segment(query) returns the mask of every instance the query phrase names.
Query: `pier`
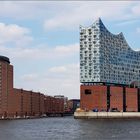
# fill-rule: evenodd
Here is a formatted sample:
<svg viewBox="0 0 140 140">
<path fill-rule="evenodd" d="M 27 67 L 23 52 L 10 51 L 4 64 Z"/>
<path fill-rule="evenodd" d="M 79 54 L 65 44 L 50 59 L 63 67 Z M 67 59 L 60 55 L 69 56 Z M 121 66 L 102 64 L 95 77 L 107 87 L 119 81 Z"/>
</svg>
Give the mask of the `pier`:
<svg viewBox="0 0 140 140">
<path fill-rule="evenodd" d="M 130 119 L 139 118 L 140 120 L 140 112 L 94 112 L 91 111 L 87 112 L 75 112 L 74 114 L 74 118 L 77 119 Z"/>
</svg>

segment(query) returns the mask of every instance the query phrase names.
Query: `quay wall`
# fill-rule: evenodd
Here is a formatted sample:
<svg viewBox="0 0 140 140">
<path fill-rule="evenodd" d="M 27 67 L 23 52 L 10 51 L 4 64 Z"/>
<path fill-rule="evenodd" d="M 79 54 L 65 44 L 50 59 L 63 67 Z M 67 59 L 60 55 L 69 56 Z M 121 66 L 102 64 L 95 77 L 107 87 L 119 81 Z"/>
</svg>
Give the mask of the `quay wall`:
<svg viewBox="0 0 140 140">
<path fill-rule="evenodd" d="M 74 118 L 77 119 L 127 119 L 131 118 L 129 119 L 133 118 L 133 119 L 135 118 L 139 118 L 140 120 L 140 112 L 92 112 L 88 111 L 90 112 L 75 112 L 74 114 Z"/>
</svg>

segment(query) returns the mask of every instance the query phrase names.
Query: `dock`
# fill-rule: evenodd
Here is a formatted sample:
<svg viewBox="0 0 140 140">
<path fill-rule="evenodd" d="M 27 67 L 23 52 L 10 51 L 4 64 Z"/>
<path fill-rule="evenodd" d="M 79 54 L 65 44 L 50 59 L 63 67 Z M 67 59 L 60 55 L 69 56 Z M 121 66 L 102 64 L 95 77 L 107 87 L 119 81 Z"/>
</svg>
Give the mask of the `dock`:
<svg viewBox="0 0 140 140">
<path fill-rule="evenodd" d="M 130 119 L 139 118 L 140 120 L 140 112 L 95 112 L 90 111 L 86 112 L 75 112 L 74 114 L 74 118 L 77 119 Z"/>
</svg>

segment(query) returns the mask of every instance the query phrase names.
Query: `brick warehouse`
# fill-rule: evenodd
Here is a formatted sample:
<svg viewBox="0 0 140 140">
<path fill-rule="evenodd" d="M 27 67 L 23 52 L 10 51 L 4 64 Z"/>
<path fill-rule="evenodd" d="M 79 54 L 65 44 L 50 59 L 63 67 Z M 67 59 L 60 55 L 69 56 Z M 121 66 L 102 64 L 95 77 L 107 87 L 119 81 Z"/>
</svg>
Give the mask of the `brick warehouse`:
<svg viewBox="0 0 140 140">
<path fill-rule="evenodd" d="M 99 111 L 110 111 L 115 108 L 117 111 L 124 112 L 135 112 L 140 111 L 140 92 L 139 88 L 134 88 L 118 86 L 110 85 L 81 85 L 80 88 L 81 94 L 80 92 L 80 97 L 81 101 L 80 104 L 80 108 L 84 110 L 92 110 L 96 109 Z"/>
<path fill-rule="evenodd" d="M 32 116 L 41 116 L 44 114 L 48 114 L 46 115 L 53 114 L 61 114 L 61 116 L 64 112 L 64 101 L 61 97 L 61 99 L 49 96 L 43 94 L 38 92 L 28 91 L 23 89 L 19 89 L 13 88 L 13 67 L 10 63 L 10 59 L 4 56 L 0 56 L 0 118 L 8 118 Z"/>
</svg>

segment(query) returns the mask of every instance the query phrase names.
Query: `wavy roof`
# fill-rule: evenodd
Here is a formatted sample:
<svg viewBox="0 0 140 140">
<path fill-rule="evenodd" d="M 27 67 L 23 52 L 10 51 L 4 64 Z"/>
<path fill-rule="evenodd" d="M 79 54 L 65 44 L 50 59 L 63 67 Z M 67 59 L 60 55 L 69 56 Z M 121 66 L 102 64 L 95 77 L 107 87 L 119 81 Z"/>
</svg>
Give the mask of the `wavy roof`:
<svg viewBox="0 0 140 140">
<path fill-rule="evenodd" d="M 81 28 L 85 29 L 86 28 L 90 28 L 94 26 L 94 25 L 98 23 L 101 27 L 102 25 L 102 28 L 108 32 L 110 34 L 115 37 L 119 37 L 122 38 L 122 39 L 126 44 L 128 48 L 129 49 L 135 52 L 140 53 L 140 51 L 136 51 L 132 49 L 126 40 L 122 32 L 121 32 L 118 34 L 114 34 L 109 31 L 103 23 L 101 19 L 102 18 L 98 18 L 93 24 L 87 27 L 82 26 L 80 25 Z"/>
</svg>

